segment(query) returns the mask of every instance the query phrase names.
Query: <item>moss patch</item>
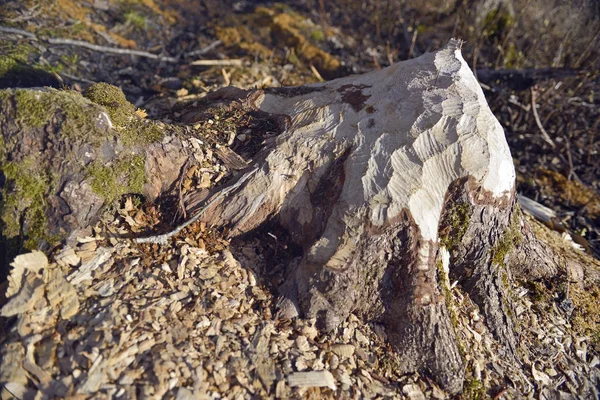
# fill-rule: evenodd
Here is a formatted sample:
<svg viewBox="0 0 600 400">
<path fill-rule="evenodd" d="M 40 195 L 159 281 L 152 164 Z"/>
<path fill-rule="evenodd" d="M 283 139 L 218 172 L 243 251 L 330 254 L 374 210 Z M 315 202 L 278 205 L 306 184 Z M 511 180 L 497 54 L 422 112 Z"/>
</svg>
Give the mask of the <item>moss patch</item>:
<svg viewBox="0 0 600 400">
<path fill-rule="evenodd" d="M 522 240 L 522 236 L 520 230 L 519 220 L 520 210 L 516 204 L 512 215 L 510 226 L 505 230 L 502 236 L 496 245 L 492 250 L 492 260 L 495 264 L 504 265 L 504 261 L 507 254 L 511 252 L 517 244 L 518 245 Z"/>
<path fill-rule="evenodd" d="M 137 12 L 133 10 L 130 10 L 123 15 L 123 19 L 126 24 L 136 29 L 141 30 L 145 30 L 147 25 L 147 21 L 146 17 Z"/>
<path fill-rule="evenodd" d="M 16 122 L 24 127 L 33 128 L 40 128 L 51 122 L 54 116 L 61 115 L 64 121 L 61 127 L 61 136 L 72 139 L 83 139 L 95 145 L 113 135 L 102 122 L 101 114 L 105 113 L 105 109 L 86 101 L 78 92 L 49 89 L 45 91 L 18 89 L 12 92 L 4 92 L 12 95 L 14 105 Z"/>
<path fill-rule="evenodd" d="M 458 325 L 458 318 L 454 307 L 453 302 L 452 294 L 450 289 L 446 283 L 448 279 L 446 272 L 444 271 L 443 264 L 440 259 L 436 264 L 438 271 L 438 282 L 444 293 L 445 301 L 447 308 L 450 313 L 452 325 L 455 329 Z"/>
<path fill-rule="evenodd" d="M 576 285 L 571 285 L 570 290 L 570 295 L 575 307 L 571 321 L 575 330 L 579 332 L 583 335 L 587 335 L 591 337 L 591 343 L 596 349 L 596 351 L 600 350 L 600 288 L 595 286 L 584 289 Z"/>
<path fill-rule="evenodd" d="M 121 139 L 125 145 L 130 146 L 138 144 L 148 144 L 159 140 L 163 137 L 163 133 L 159 126 L 155 123 L 144 119 L 137 113 L 134 105 L 128 102 L 123 92 L 116 86 L 105 83 L 98 83 L 91 86 L 85 91 L 84 96 L 95 103 L 105 107 Z"/>
<path fill-rule="evenodd" d="M 445 227 L 441 230 L 440 239 L 441 244 L 449 251 L 451 251 L 453 247 L 461 242 L 469 226 L 471 209 L 470 205 L 464 202 L 458 202 L 449 207 L 445 214 L 443 225 Z"/>
<path fill-rule="evenodd" d="M 486 392 L 484 387 L 481 381 L 477 379 L 473 378 L 469 378 L 465 380 L 462 395 L 459 397 L 464 400 L 478 400 L 486 398 Z"/>
<path fill-rule="evenodd" d="M 45 235 L 45 231 L 47 218 L 45 196 L 52 185 L 49 174 L 41 169 L 33 158 L 29 158 L 19 163 L 12 162 L 4 163 L 2 168 L 6 181 L 2 194 L 2 200 L 0 204 L 0 210 L 2 222 L 2 235 L 7 238 L 14 238 L 22 235 L 25 239 L 23 246 L 28 249 L 35 249 L 41 240 L 51 242 L 55 241 Z"/>
<path fill-rule="evenodd" d="M 88 88 L 84 93 L 84 96 L 95 103 L 104 106 L 107 110 L 113 123 L 118 126 L 124 126 L 128 124 L 135 111 L 135 107 L 129 102 L 127 100 L 123 92 L 117 87 L 113 85 L 105 83 L 96 83 Z"/>
<path fill-rule="evenodd" d="M 127 155 L 115 161 L 110 165 L 105 166 L 95 162 L 88 170 L 88 174 L 91 179 L 91 186 L 94 192 L 105 200 L 108 204 L 113 203 L 125 194 L 132 193 L 140 193 L 145 182 L 145 157 L 142 155 Z"/>
<path fill-rule="evenodd" d="M 0 57 L 0 78 L 9 72 L 28 62 L 31 55 L 36 55 L 39 53 L 33 46 L 26 44 L 22 44 L 16 45 L 7 41 L 0 41 L 0 49 L 3 54 Z"/>
<path fill-rule="evenodd" d="M 502 8 L 497 8 L 487 14 L 483 22 L 482 27 L 482 35 L 487 38 L 498 37 L 502 37 L 510 28 L 514 26 L 515 20 L 513 16 L 506 10 Z"/>
</svg>

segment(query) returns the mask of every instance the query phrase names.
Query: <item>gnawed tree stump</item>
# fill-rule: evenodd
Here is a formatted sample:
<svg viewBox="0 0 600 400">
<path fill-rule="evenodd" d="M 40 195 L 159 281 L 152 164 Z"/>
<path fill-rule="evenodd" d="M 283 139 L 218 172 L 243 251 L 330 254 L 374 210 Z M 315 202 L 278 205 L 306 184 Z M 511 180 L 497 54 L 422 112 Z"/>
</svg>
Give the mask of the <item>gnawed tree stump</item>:
<svg viewBox="0 0 600 400">
<path fill-rule="evenodd" d="M 383 322 L 390 342 L 402 355 L 404 371 L 426 371 L 450 393 L 461 391 L 464 367 L 447 294 L 449 282 L 457 282 L 479 306 L 488 327 L 503 348 L 506 357 L 518 360 L 510 287 L 513 275 L 543 277 L 554 275 L 561 268 L 530 231 L 516 206 L 514 166 L 500 125 L 490 111 L 478 83 L 460 53 L 460 42 L 452 40 L 444 49 L 367 74 L 303 87 L 247 91 L 231 88 L 216 92 L 207 101 L 261 120 L 267 139 L 260 147 L 238 151 L 248 162 L 248 166 L 236 155 L 223 150 L 222 159 L 230 159 L 231 170 L 240 169 L 225 187 L 218 187 L 188 202 L 189 222 L 198 220 L 228 229 L 230 237 L 251 233 L 267 223 L 279 223 L 303 250 L 302 258 L 290 263 L 286 281 L 281 288 L 281 315 L 315 318 L 325 330 L 334 329 L 353 311 L 367 320 Z M 143 186 L 124 168 L 121 176 L 152 200 L 173 185 L 186 159 L 194 154 L 194 148 L 185 145 L 186 129 L 180 125 L 162 127 L 175 133 L 168 141 L 160 137 L 147 141 L 125 141 L 126 125 L 137 121 L 132 108 L 123 103 L 127 112 L 119 127 L 120 109 L 97 99 L 79 106 L 89 107 L 97 125 L 80 128 L 96 134 L 94 146 L 87 146 L 77 137 L 54 136 L 65 114 L 51 112 L 51 123 L 39 123 L 33 143 L 53 143 L 55 163 L 43 156 L 40 163 L 58 183 L 37 193 L 46 199 L 46 217 L 57 209 L 51 199 L 57 197 L 66 205 L 57 226 L 67 231 L 94 220 L 106 199 L 68 196 L 66 181 L 83 187 L 99 180 L 92 166 L 102 162 L 118 163 L 125 156 L 143 160 Z M 207 117 L 192 104 L 177 111 L 182 123 L 189 124 Z M 12 153 L 1 155 L 10 162 L 31 159 L 6 132 L 17 132 L 5 129 L 4 141 L 13 140 Z M 163 241 L 174 235 L 170 233 L 140 241 Z M 0 100 L 13 104 L 15 93 L 10 93 Z M 83 214 L 84 220 L 63 217 Z M 47 156 L 49 146 L 39 146 Z M 27 206 L 21 219 L 27 221 Z"/>
<path fill-rule="evenodd" d="M 265 222 L 275 219 L 305 251 L 301 260 L 290 269 L 288 278 L 281 290 L 283 315 L 314 317 L 328 330 L 335 328 L 353 311 L 370 320 L 381 320 L 387 328 L 390 341 L 402 354 L 406 371 L 427 370 L 450 392 L 458 392 L 462 387 L 463 364 L 444 293 L 444 268 L 448 268 L 448 250 L 450 280 L 458 280 L 480 305 L 489 327 L 512 358 L 515 353 L 515 337 L 505 285 L 510 276 L 503 259 L 521 228 L 515 209 L 515 173 L 503 130 L 488 107 L 482 90 L 460 53 L 460 42 L 452 40 L 444 49 L 367 74 L 304 87 L 251 93 L 244 101 L 261 112 L 283 116 L 285 130 L 254 159 L 251 166 L 227 188 L 215 192 L 204 205 L 199 218 L 207 223 L 229 227 L 232 236 L 252 231 Z"/>
</svg>

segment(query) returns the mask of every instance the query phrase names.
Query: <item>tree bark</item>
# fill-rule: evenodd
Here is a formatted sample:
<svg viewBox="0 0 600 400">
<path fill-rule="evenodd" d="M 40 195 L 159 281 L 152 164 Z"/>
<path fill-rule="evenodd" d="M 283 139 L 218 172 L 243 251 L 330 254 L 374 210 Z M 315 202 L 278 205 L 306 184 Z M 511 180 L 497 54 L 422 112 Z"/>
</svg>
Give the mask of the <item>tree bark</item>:
<svg viewBox="0 0 600 400">
<path fill-rule="evenodd" d="M 384 324 L 391 344 L 400 352 L 405 372 L 418 371 L 429 373 L 447 392 L 460 392 L 465 369 L 446 296 L 449 280 L 458 282 L 479 306 L 489 329 L 503 347 L 507 358 L 518 358 L 509 286 L 513 273 L 543 276 L 557 272 L 547 253 L 527 230 L 516 205 L 514 168 L 502 128 L 488 107 L 479 84 L 460 53 L 460 41 L 453 40 L 441 50 L 370 73 L 302 87 L 247 91 L 230 88 L 214 93 L 207 101 L 226 105 L 263 122 L 254 127 L 266 131 L 259 151 L 242 147 L 238 151 L 248 162 L 248 167 L 238 156 L 222 155 L 232 170 L 241 169 L 227 185 L 213 189 L 203 201 L 187 202 L 190 218 L 228 229 L 230 237 L 251 233 L 267 223 L 279 223 L 303 251 L 302 258 L 290 263 L 286 281 L 280 289 L 280 315 L 315 318 L 324 330 L 334 330 L 351 312 Z M 98 160 L 111 162 L 117 153 L 130 152 L 143 155 L 145 182 L 142 192 L 152 201 L 174 184 L 184 163 L 195 151 L 185 145 L 185 134 L 148 143 L 123 146 L 121 137 L 110 134 L 96 148 L 61 138 L 51 141 L 64 164 L 54 169 L 60 183 L 44 191 L 48 205 L 54 197 L 64 206 L 56 225 L 68 231 L 92 222 L 107 199 L 73 195 L 75 189 L 90 186 L 89 164 Z M 521 248 L 537 255 L 529 271 L 509 269 L 509 255 Z M 193 104 L 178 111 L 182 125 L 206 119 L 206 113 Z M 112 121 L 103 115 L 105 104 L 88 104 L 99 121 Z M 39 131 L 39 143 L 46 143 L 49 124 Z M 87 150 L 93 155 L 89 161 L 71 157 Z M 171 234 L 145 240 L 165 241 Z M 20 152 L 14 152 L 6 158 L 15 161 Z M 60 208 L 49 206 L 48 215 Z"/>
</svg>

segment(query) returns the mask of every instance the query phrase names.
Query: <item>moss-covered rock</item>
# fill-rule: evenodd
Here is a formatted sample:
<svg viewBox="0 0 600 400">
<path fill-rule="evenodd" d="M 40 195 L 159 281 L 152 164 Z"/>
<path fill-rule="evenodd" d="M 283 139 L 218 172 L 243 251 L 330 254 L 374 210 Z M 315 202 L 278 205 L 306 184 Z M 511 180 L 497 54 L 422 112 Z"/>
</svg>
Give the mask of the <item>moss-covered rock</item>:
<svg viewBox="0 0 600 400">
<path fill-rule="evenodd" d="M 51 180 L 47 172 L 41 169 L 32 156 L 21 162 L 7 162 L 2 165 L 2 171 L 6 181 L 0 204 L 2 234 L 9 238 L 22 235 L 25 242 L 23 246 L 30 249 L 36 247 L 39 242 L 43 240 L 51 244 L 52 239 L 46 235 L 45 228 L 47 222 L 45 197 Z"/>
<path fill-rule="evenodd" d="M 45 90 L 36 90 L 18 89 L 5 91 L 1 98 L 12 101 L 12 115 L 15 119 L 15 123 L 25 129 L 41 128 L 52 123 L 54 118 L 58 118 L 62 121 L 60 129 L 60 136 L 66 140 L 82 140 L 97 144 L 116 135 L 111 130 L 112 123 L 105 108 L 88 101 L 77 92 L 73 91 L 46 88 Z"/>
<path fill-rule="evenodd" d="M 1 250 L 8 259 L 22 251 L 52 245 L 64 238 L 74 229 L 91 222 L 102 205 L 111 204 L 127 193 L 141 193 L 145 182 L 145 146 L 162 138 L 163 132 L 157 123 L 145 119 L 125 97 L 122 91 L 114 86 L 102 83 L 93 85 L 84 95 L 75 91 L 46 88 L 40 90 L 20 89 L 0 90 L 0 124 L 3 128 L 0 134 L 0 243 Z"/>
<path fill-rule="evenodd" d="M 121 139 L 126 145 L 147 144 L 160 140 L 163 136 L 162 131 L 156 123 L 144 119 L 137 113 L 134 105 L 128 102 L 123 92 L 116 86 L 105 83 L 98 83 L 91 86 L 85 91 L 84 96 L 95 103 L 105 107 Z"/>
</svg>

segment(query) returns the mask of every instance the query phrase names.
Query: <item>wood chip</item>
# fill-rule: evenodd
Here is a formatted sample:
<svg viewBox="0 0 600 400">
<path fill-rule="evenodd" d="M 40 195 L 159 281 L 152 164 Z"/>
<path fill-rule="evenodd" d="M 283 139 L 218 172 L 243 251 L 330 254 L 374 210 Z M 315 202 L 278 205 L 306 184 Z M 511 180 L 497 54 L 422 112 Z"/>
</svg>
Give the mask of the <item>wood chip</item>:
<svg viewBox="0 0 600 400">
<path fill-rule="evenodd" d="M 296 372 L 291 374 L 287 377 L 288 383 L 291 387 L 327 387 L 335 391 L 336 389 L 336 385 L 335 380 L 333 376 L 329 371 L 324 370 L 322 371 Z"/>
<path fill-rule="evenodd" d="M 33 252 L 17 256 L 10 265 L 13 267 L 8 278 L 9 286 L 6 292 L 6 297 L 9 298 L 16 294 L 21 288 L 23 278 L 26 273 L 30 272 L 34 274 L 38 274 L 40 270 L 46 268 L 48 264 L 48 260 L 45 254 L 39 251 L 33 251 Z"/>
<path fill-rule="evenodd" d="M 241 170 L 247 167 L 248 165 L 247 161 L 243 159 L 243 158 L 228 147 L 220 147 L 215 150 L 215 155 L 230 169 L 237 170 Z"/>
<path fill-rule="evenodd" d="M 44 281 L 32 273 L 27 273 L 26 277 L 18 293 L 10 298 L 9 302 L 5 305 L 0 312 L 0 315 L 7 317 L 13 316 L 24 313 L 32 309 L 33 305 L 41 298 L 43 297 L 44 291 Z"/>
<path fill-rule="evenodd" d="M 345 358 L 351 357 L 354 353 L 355 349 L 355 346 L 350 344 L 335 344 L 331 346 L 331 351 L 340 357 Z"/>
<path fill-rule="evenodd" d="M 61 317 L 67 321 L 79 311 L 79 301 L 77 296 L 77 292 L 74 286 L 66 280 L 61 270 L 57 267 L 50 269 L 48 274 L 47 292 L 46 296 L 52 307 L 60 309 Z"/>
</svg>

